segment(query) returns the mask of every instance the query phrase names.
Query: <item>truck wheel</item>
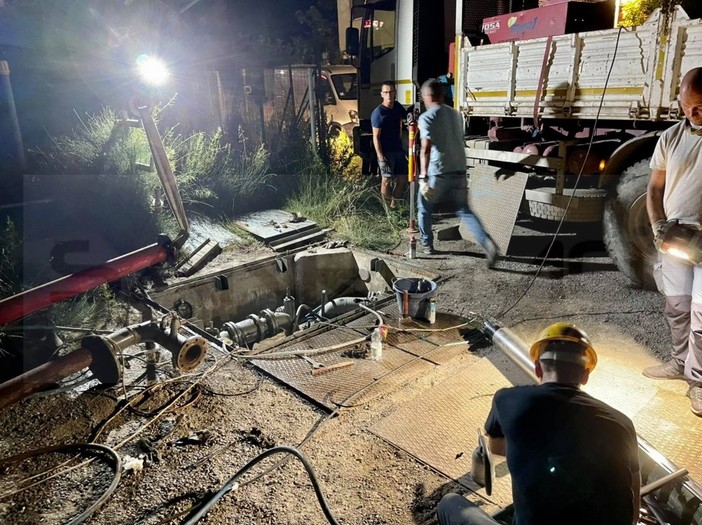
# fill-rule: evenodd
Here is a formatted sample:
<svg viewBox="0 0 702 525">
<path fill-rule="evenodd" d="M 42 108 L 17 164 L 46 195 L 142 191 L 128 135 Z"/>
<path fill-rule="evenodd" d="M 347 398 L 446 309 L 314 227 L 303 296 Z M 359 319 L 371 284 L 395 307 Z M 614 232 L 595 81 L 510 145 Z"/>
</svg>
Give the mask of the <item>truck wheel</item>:
<svg viewBox="0 0 702 525">
<path fill-rule="evenodd" d="M 605 206 L 603 219 L 604 239 L 607 250 L 619 270 L 635 283 L 646 289 L 656 290 L 652 272 L 657 255 L 653 242 L 653 237 L 646 209 L 646 190 L 650 174 L 649 159 L 645 159 L 627 168 L 622 174 L 617 186 L 612 190 Z"/>
</svg>

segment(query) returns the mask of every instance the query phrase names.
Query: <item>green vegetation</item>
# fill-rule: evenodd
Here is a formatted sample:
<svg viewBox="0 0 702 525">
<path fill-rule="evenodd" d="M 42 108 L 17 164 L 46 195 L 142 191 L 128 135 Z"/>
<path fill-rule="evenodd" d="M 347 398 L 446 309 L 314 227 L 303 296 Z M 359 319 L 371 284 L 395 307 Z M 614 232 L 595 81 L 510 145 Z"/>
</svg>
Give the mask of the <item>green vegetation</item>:
<svg viewBox="0 0 702 525">
<path fill-rule="evenodd" d="M 250 141 L 240 127 L 233 143 L 220 129 L 212 133 L 199 132 L 183 138 L 171 130 L 162 136 L 186 209 L 225 223 L 246 212 L 280 206 L 314 220 L 322 226 L 334 229 L 337 236 L 361 247 L 383 250 L 397 244 L 406 222 L 406 210 L 389 210 L 376 191 L 360 179 L 360 159 L 354 156 L 350 139 L 344 134 L 330 140 L 328 147 L 329 162 L 325 164 L 311 148 L 304 123 L 284 126 L 270 149 Z M 53 138 L 53 147 L 41 153 L 40 162 L 44 175 L 39 175 L 38 189 L 51 198 L 51 204 L 43 216 L 53 232 L 66 238 L 66 232 L 76 232 L 76 239 L 97 237 L 119 255 L 155 242 L 158 232 L 166 232 L 172 239 L 178 230 L 168 207 L 154 206 L 162 200 L 159 179 L 150 164 L 150 151 L 143 129 L 114 124 L 119 120 L 111 109 L 104 109 L 101 113 L 81 119 L 77 128 L 69 134 Z M 19 261 L 22 246 L 10 220 L 1 231 L 3 250 L 0 254 L 0 293 L 5 296 L 49 280 L 51 268 L 47 261 Z M 20 281 L 19 267 L 24 271 L 24 283 Z M 253 245 L 253 240 L 247 240 L 241 245 Z"/>
<path fill-rule="evenodd" d="M 406 218 L 403 213 L 389 210 L 376 189 L 368 187 L 358 179 L 360 172 L 357 165 L 360 159 L 353 156 L 347 136 L 343 134 L 331 141 L 330 148 L 331 161 L 329 171 L 318 159 L 313 161 L 300 176 L 299 189 L 286 204 L 286 209 L 298 213 L 313 220 L 324 227 L 333 228 L 337 236 L 350 242 L 356 246 L 379 250 L 389 249 L 400 241 L 401 229 L 406 226 Z"/>
<path fill-rule="evenodd" d="M 655 9 L 661 6 L 661 0 L 629 0 L 627 3 L 622 2 L 619 20 L 619 26 L 626 27 L 631 27 L 640 25 L 644 23 Z"/>
</svg>

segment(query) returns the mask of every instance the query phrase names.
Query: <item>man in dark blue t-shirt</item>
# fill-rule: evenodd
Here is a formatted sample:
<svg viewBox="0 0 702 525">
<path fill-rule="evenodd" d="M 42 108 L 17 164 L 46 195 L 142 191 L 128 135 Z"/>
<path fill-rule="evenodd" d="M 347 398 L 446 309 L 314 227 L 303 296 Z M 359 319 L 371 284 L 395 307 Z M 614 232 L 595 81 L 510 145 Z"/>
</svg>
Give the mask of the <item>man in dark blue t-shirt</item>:
<svg viewBox="0 0 702 525">
<path fill-rule="evenodd" d="M 519 386 L 500 390 L 495 394 L 485 427 L 491 451 L 506 456 L 511 477 L 514 508 L 514 525 L 636 525 L 639 511 L 640 478 L 637 439 L 633 424 L 627 416 L 580 390 L 580 386 L 586 383 L 598 360 L 587 335 L 578 328 L 567 323 L 557 323 L 545 329 L 529 351 L 541 385 Z M 497 523 L 480 509 L 458 494 L 449 494 L 443 498 L 436 511 L 441 525 L 480 525 Z"/>
<path fill-rule="evenodd" d="M 396 88 L 394 81 L 387 81 L 382 84 L 381 91 L 382 103 L 371 113 L 371 123 L 373 131 L 373 142 L 381 176 L 381 194 L 385 200 L 390 202 L 390 207 L 394 209 L 403 198 L 407 183 L 407 156 L 402 145 L 402 124 L 406 116 L 403 106 L 395 100 Z"/>
</svg>

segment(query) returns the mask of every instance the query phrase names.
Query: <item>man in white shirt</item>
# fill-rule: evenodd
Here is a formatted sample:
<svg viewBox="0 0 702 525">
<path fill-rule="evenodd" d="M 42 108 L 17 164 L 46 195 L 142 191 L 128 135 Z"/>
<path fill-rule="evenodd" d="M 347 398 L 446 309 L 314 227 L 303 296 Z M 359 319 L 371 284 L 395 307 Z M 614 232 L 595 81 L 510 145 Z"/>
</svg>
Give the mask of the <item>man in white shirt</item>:
<svg viewBox="0 0 702 525">
<path fill-rule="evenodd" d="M 680 90 L 680 103 L 686 119 L 662 132 L 650 164 L 652 171 L 647 190 L 647 209 L 654 235 L 660 239 L 669 220 L 702 228 L 702 68 L 697 67 L 687 72 L 681 81 Z M 663 289 L 665 296 L 665 314 L 671 328 L 673 343 L 671 359 L 663 364 L 646 368 L 642 373 L 647 377 L 655 379 L 686 379 L 690 386 L 687 396 L 691 399 L 691 411 L 702 418 L 702 267 L 676 257 L 669 253 L 661 254 Z"/>
</svg>

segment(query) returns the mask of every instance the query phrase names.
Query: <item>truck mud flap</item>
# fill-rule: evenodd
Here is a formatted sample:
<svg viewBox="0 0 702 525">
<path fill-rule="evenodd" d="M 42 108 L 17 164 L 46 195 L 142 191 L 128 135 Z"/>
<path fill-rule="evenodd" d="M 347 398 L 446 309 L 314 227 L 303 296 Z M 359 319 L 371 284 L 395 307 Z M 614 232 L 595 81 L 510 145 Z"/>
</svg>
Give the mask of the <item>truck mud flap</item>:
<svg viewBox="0 0 702 525">
<path fill-rule="evenodd" d="M 474 213 L 480 218 L 485 228 L 498 246 L 501 253 L 507 253 L 510 241 L 528 178 L 528 174 L 512 171 L 483 164 L 479 164 L 469 169 L 469 204 Z M 468 229 L 462 227 L 460 231 L 463 237 L 475 242 Z"/>
</svg>

